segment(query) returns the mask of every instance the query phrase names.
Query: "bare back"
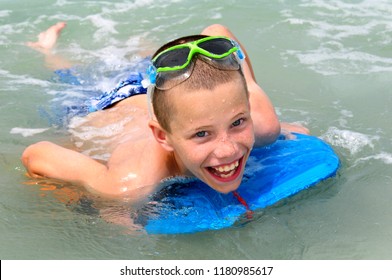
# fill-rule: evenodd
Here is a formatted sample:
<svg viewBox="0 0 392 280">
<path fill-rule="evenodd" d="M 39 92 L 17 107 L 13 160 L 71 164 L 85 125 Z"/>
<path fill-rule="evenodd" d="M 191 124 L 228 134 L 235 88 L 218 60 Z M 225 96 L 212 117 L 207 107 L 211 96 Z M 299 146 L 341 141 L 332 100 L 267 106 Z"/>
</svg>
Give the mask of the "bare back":
<svg viewBox="0 0 392 280">
<path fill-rule="evenodd" d="M 147 100 L 145 95 L 138 95 L 121 101 L 114 106 L 108 109 L 90 114 L 82 119 L 74 120 L 71 126 L 70 131 L 76 143 L 83 152 L 102 160 L 107 161 L 107 168 L 113 180 L 113 184 L 121 188 L 121 192 L 127 192 L 131 191 L 135 188 L 143 192 L 151 192 L 151 188 L 155 187 L 156 183 L 169 176 L 173 176 L 173 167 L 171 155 L 160 146 L 154 138 L 148 125 L 149 118 L 147 106 Z"/>
<path fill-rule="evenodd" d="M 147 139 L 151 137 L 151 132 L 147 125 L 149 118 L 147 110 L 146 99 L 146 95 L 140 95 L 120 101 L 114 106 L 105 110 L 92 113 L 84 117 L 76 117 L 71 120 L 68 130 L 76 147 L 82 152 L 94 158 L 107 161 L 118 145 L 131 141 L 138 141 L 143 139 Z"/>
</svg>

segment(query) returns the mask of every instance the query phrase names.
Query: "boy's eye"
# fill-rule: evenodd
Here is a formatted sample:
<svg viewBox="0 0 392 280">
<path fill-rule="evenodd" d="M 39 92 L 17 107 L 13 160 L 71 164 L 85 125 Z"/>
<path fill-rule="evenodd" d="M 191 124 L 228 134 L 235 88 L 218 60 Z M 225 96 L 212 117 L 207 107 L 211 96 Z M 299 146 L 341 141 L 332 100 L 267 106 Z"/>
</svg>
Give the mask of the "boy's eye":
<svg viewBox="0 0 392 280">
<path fill-rule="evenodd" d="M 199 138 L 205 137 L 207 134 L 207 132 L 205 131 L 200 131 L 196 133 L 195 136 Z"/>
<path fill-rule="evenodd" d="M 232 125 L 234 127 L 241 125 L 243 123 L 244 119 L 240 118 L 242 119 L 239 119 L 233 122 Z"/>
</svg>

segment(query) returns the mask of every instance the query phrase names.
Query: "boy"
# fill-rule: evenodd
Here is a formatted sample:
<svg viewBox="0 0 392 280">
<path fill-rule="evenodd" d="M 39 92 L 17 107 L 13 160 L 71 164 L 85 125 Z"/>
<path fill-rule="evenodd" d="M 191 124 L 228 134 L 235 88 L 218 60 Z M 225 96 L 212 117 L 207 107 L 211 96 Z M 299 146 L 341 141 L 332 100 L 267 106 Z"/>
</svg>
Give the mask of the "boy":
<svg viewBox="0 0 392 280">
<path fill-rule="evenodd" d="M 91 191 L 110 196 L 131 195 L 143 196 L 154 192 L 159 182 L 166 178 L 174 176 L 195 176 L 219 192 L 226 193 L 237 190 L 241 182 L 246 162 L 254 145 L 263 146 L 274 142 L 282 130 L 271 102 L 257 83 L 248 57 L 241 63 L 241 50 L 233 34 L 226 28 L 220 25 L 213 25 L 204 29 L 201 36 L 185 37 L 174 41 L 160 48 L 152 57 L 154 68 L 149 78 L 153 84 L 149 86 L 153 110 L 150 118 L 148 118 L 149 102 L 145 95 L 140 94 L 124 99 L 108 109 L 92 113 L 88 116 L 89 120 L 110 122 L 125 117 L 130 107 L 143 111 L 136 123 L 142 128 L 144 136 L 135 141 L 121 141 L 113 150 L 107 163 L 103 164 L 85 155 L 49 142 L 40 142 L 27 147 L 22 156 L 23 163 L 32 177 L 42 176 L 61 180 L 84 186 Z M 65 23 L 58 23 L 39 35 L 39 41 L 28 45 L 42 51 L 51 62 L 58 63 L 57 58 L 51 52 Z M 293 131 L 308 133 L 304 128 L 282 123 L 283 128 Z"/>
</svg>

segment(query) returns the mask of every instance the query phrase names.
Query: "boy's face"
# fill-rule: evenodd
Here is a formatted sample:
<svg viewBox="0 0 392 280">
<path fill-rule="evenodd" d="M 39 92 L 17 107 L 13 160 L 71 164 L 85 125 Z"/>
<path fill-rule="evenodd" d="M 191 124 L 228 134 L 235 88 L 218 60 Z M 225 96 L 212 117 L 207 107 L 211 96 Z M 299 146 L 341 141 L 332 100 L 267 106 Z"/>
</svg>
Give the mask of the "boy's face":
<svg viewBox="0 0 392 280">
<path fill-rule="evenodd" d="M 238 80 L 217 86 L 212 90 L 202 90 L 195 92 L 183 92 L 178 88 L 170 94 L 170 102 L 173 102 L 174 109 L 173 117 L 170 123 L 171 131 L 167 136 L 168 142 L 173 149 L 180 170 L 186 174 L 194 175 L 217 191 L 224 193 L 236 190 L 239 186 L 243 177 L 244 167 L 254 143 L 253 123 L 251 119 L 249 103 L 244 86 L 241 81 Z"/>
</svg>

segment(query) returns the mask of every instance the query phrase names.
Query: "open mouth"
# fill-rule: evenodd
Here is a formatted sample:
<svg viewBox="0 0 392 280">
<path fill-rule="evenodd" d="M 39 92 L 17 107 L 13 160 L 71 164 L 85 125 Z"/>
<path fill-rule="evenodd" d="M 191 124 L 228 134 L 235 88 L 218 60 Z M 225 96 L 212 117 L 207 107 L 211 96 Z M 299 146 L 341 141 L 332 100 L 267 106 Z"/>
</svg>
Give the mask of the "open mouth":
<svg viewBox="0 0 392 280">
<path fill-rule="evenodd" d="M 226 182 L 234 180 L 239 176 L 241 169 L 242 165 L 243 157 L 229 164 L 212 167 L 208 167 L 207 169 L 212 176 L 218 180 L 224 182 Z"/>
</svg>

